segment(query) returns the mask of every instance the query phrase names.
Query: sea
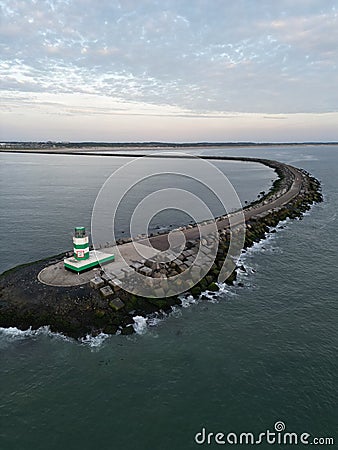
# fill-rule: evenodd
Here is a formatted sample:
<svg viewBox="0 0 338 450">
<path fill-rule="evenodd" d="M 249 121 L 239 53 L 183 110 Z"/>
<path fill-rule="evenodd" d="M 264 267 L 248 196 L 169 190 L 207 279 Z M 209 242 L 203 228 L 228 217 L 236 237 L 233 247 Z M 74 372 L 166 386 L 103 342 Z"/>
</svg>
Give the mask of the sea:
<svg viewBox="0 0 338 450">
<path fill-rule="evenodd" d="M 136 317 L 133 336 L 87 336 L 78 341 L 50 332 L 47 325 L 39 330 L 0 329 L 0 450 L 7 450 L 187 450 L 201 447 L 214 448 L 240 445 L 240 433 L 251 433 L 256 438 L 262 433 L 260 448 L 296 448 L 289 443 L 283 444 L 284 433 L 308 434 L 307 440 L 334 438 L 335 444 L 321 447 L 338 448 L 338 275 L 337 271 L 338 147 L 316 145 L 212 148 L 193 150 L 194 155 L 262 157 L 278 160 L 307 170 L 322 183 L 324 202 L 313 206 L 301 220 L 285 220 L 265 238 L 241 255 L 238 281 L 233 287 L 222 286 L 218 295 L 202 300 L 187 297 L 168 316 Z M 0 273 L 17 265 L 44 258 L 71 249 L 73 226 L 84 225 L 90 233 L 91 215 L 95 200 L 106 180 L 130 159 L 114 156 L 47 155 L 0 153 Z M 217 162 L 217 167 L 228 177 L 243 204 L 255 200 L 262 191 L 267 191 L 275 178 L 273 170 L 255 163 Z M 116 227 L 116 237 L 127 236 L 130 214 L 142 195 L 149 194 L 149 184 L 137 187 L 133 200 L 122 204 Z M 170 215 L 158 214 L 149 225 L 153 232 L 188 224 L 190 218 L 170 210 Z M 222 212 L 220 205 L 210 199 L 210 208 L 216 216 Z M 208 203 L 208 196 L 197 184 L 193 191 Z M 191 182 L 174 180 L 184 190 Z M 265 441 L 268 433 L 275 434 L 275 443 Z M 152 189 L 162 188 L 160 180 L 153 180 Z M 164 183 L 170 186 L 170 175 Z M 299 441 L 297 447 L 306 447 Z"/>
</svg>

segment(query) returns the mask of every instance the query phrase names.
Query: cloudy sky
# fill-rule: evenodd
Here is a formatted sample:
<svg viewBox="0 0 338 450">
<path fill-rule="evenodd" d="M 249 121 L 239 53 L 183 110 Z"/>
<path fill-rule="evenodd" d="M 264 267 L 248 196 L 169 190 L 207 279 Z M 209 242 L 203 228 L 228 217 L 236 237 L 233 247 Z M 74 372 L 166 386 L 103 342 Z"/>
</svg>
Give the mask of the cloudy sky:
<svg viewBox="0 0 338 450">
<path fill-rule="evenodd" d="M 58 0 L 0 0 L 1 13 L 1 52 L 0 67 L 1 109 L 0 124 L 1 140 L 114 141 L 143 141 L 147 140 L 176 141 L 271 141 L 338 140 L 338 0 Z"/>
</svg>

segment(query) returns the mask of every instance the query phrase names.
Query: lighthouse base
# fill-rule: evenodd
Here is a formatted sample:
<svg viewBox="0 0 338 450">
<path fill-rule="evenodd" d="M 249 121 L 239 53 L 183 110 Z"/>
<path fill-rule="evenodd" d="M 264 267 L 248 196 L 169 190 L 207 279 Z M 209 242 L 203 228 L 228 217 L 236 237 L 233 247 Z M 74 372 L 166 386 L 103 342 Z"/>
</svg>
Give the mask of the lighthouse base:
<svg viewBox="0 0 338 450">
<path fill-rule="evenodd" d="M 113 254 L 106 253 L 101 251 L 89 251 L 89 258 L 82 260 L 78 260 L 73 257 L 68 258 L 64 259 L 64 267 L 75 272 L 79 273 L 89 269 L 91 269 L 99 265 L 107 263 L 114 261 L 115 257 Z"/>
</svg>

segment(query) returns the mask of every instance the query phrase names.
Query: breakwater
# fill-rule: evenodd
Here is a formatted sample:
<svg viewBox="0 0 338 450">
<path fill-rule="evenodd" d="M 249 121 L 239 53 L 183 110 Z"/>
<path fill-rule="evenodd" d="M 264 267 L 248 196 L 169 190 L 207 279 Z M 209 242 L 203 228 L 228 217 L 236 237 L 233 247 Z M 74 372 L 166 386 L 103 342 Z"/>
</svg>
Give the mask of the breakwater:
<svg viewBox="0 0 338 450">
<path fill-rule="evenodd" d="M 179 298 L 169 292 L 160 292 L 161 298 L 146 298 L 128 293 L 102 273 L 96 284 L 88 282 L 77 286 L 52 286 L 40 282 L 38 276 L 42 269 L 54 266 L 62 261 L 64 254 L 44 261 L 34 263 L 8 271 L 0 278 L 0 326 L 16 326 L 23 329 L 30 327 L 36 328 L 42 325 L 49 325 L 53 331 L 59 331 L 74 337 L 97 332 L 115 333 L 119 330 L 123 333 L 133 333 L 133 316 L 138 315 L 147 315 L 161 310 L 169 312 L 173 305 L 180 304 Z M 250 246 L 254 242 L 264 237 L 269 228 L 287 217 L 293 218 L 298 217 L 314 202 L 320 201 L 319 183 L 308 174 L 298 169 L 273 161 L 244 158 L 223 158 L 258 162 L 269 165 L 278 172 L 279 178 L 269 193 L 244 209 L 246 228 L 245 246 Z M 151 280 L 166 276 L 170 278 L 177 273 L 184 272 L 189 265 L 193 263 L 195 255 L 200 244 L 196 227 L 187 227 L 183 230 L 186 236 L 186 246 L 180 258 L 167 264 L 150 258 L 131 267 L 132 271 L 123 275 L 132 281 L 133 272 L 146 272 Z M 213 241 L 218 241 L 218 251 L 210 271 L 197 283 L 187 287 L 187 291 L 196 296 L 203 295 L 204 290 L 215 291 L 219 288 L 216 283 L 222 265 L 229 247 L 229 222 L 226 216 L 216 219 L 218 233 L 210 236 L 205 245 L 212 245 Z M 151 243 L 157 248 L 163 248 L 167 240 L 164 233 L 150 238 Z M 226 282 L 233 283 L 236 276 L 236 268 Z M 127 239 L 118 243 L 124 245 L 128 244 Z"/>
</svg>

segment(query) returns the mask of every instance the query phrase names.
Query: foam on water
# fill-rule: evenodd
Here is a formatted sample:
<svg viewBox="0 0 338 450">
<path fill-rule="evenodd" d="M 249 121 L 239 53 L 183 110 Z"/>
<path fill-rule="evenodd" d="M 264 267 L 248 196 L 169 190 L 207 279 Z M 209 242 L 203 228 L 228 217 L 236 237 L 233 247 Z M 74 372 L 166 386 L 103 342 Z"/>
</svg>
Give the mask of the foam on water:
<svg viewBox="0 0 338 450">
<path fill-rule="evenodd" d="M 215 283 L 219 286 L 219 291 L 213 292 L 208 290 L 201 293 L 198 299 L 197 299 L 190 295 L 186 296 L 180 296 L 181 304 L 182 307 L 186 308 L 201 301 L 207 301 L 211 303 L 217 303 L 220 299 L 224 299 L 224 297 L 234 297 L 238 295 L 237 288 L 239 283 L 241 283 L 247 288 L 252 287 L 252 283 L 248 280 L 256 271 L 247 261 L 256 255 L 256 254 L 264 251 L 273 252 L 282 252 L 282 249 L 273 245 L 276 234 L 285 229 L 290 220 L 291 219 L 287 219 L 278 223 L 277 227 L 271 227 L 265 237 L 258 242 L 256 242 L 244 252 L 241 255 L 237 262 L 237 279 L 232 287 L 224 283 Z M 240 269 L 240 266 L 243 266 L 244 270 Z"/>
<path fill-rule="evenodd" d="M 111 336 L 102 332 L 95 336 L 88 334 L 83 338 L 80 339 L 81 343 L 86 345 L 93 349 L 96 349 L 102 346 L 102 344 Z"/>
<path fill-rule="evenodd" d="M 26 339 L 30 339 L 42 336 L 48 336 L 49 338 L 62 340 L 66 342 L 73 343 L 75 342 L 75 340 L 60 333 L 52 332 L 49 326 L 43 326 L 37 329 L 29 328 L 25 330 L 21 330 L 15 327 L 10 327 L 6 328 L 0 327 L 0 337 L 3 337 L 5 342 L 9 343 Z M 101 333 L 96 336 L 88 335 L 85 337 L 80 339 L 80 343 L 87 345 L 92 348 L 96 348 L 101 346 L 105 340 L 109 337 L 109 334 Z"/>
<path fill-rule="evenodd" d="M 291 219 L 288 218 L 283 221 L 279 222 L 276 227 L 271 227 L 264 238 L 259 241 L 254 243 L 253 245 L 242 252 L 237 262 L 237 276 L 233 286 L 229 286 L 225 283 L 223 284 L 219 284 L 220 290 L 217 294 L 224 294 L 228 296 L 234 296 L 238 295 L 237 288 L 239 284 L 244 285 L 241 287 L 249 288 L 253 287 L 251 279 L 253 274 L 255 274 L 256 270 L 254 266 L 252 265 L 253 259 L 258 253 L 267 252 L 282 253 L 283 251 L 279 246 L 273 245 L 277 234 L 286 229 Z"/>
<path fill-rule="evenodd" d="M 238 261 L 238 265 L 242 265 L 247 268 L 245 264 L 246 260 L 250 257 L 254 256 L 254 254 L 259 253 L 263 251 L 270 251 L 268 252 L 277 251 L 282 252 L 282 249 L 273 245 L 273 241 L 275 240 L 276 234 L 281 232 L 281 231 L 285 230 L 291 219 L 288 218 L 278 223 L 277 227 L 271 227 L 264 238 L 257 242 L 254 242 L 254 244 L 246 249 L 244 253 L 243 251 Z"/>
<path fill-rule="evenodd" d="M 22 340 L 22 339 L 35 337 L 43 335 L 53 338 L 61 339 L 67 341 L 73 341 L 63 334 L 50 331 L 50 326 L 43 326 L 37 329 L 33 329 L 30 327 L 25 330 L 21 330 L 15 327 L 10 327 L 6 328 L 0 327 L 0 335 L 11 341 Z"/>
<path fill-rule="evenodd" d="M 172 310 L 169 314 L 170 318 L 171 317 L 177 318 L 182 316 L 182 312 L 181 308 L 177 306 L 174 306 L 173 305 Z"/>
<path fill-rule="evenodd" d="M 234 290 L 233 286 L 230 286 L 225 283 L 217 283 L 217 284 L 219 287 L 219 291 L 212 294 L 220 296 L 222 293 L 223 297 L 225 295 L 233 297 L 238 295 L 236 291 Z"/>
<path fill-rule="evenodd" d="M 191 295 L 181 295 L 183 296 L 179 296 L 179 298 L 181 301 L 181 305 L 183 308 L 187 308 L 188 307 L 192 305 L 190 304 L 195 304 L 197 301 L 198 300 Z"/>
<path fill-rule="evenodd" d="M 218 298 L 220 295 L 220 291 L 215 292 L 207 291 L 206 291 L 201 294 L 202 296 L 203 294 L 204 301 L 206 301 L 212 303 L 218 303 L 219 299 Z"/>
<path fill-rule="evenodd" d="M 156 313 L 147 318 L 147 325 L 150 327 L 156 326 L 160 324 L 160 323 L 169 315 L 164 313 L 162 314 Z"/>
<path fill-rule="evenodd" d="M 147 329 L 147 320 L 145 317 L 141 316 L 133 316 L 134 324 L 132 325 L 136 334 L 140 334 L 141 335 L 146 333 Z"/>
</svg>

